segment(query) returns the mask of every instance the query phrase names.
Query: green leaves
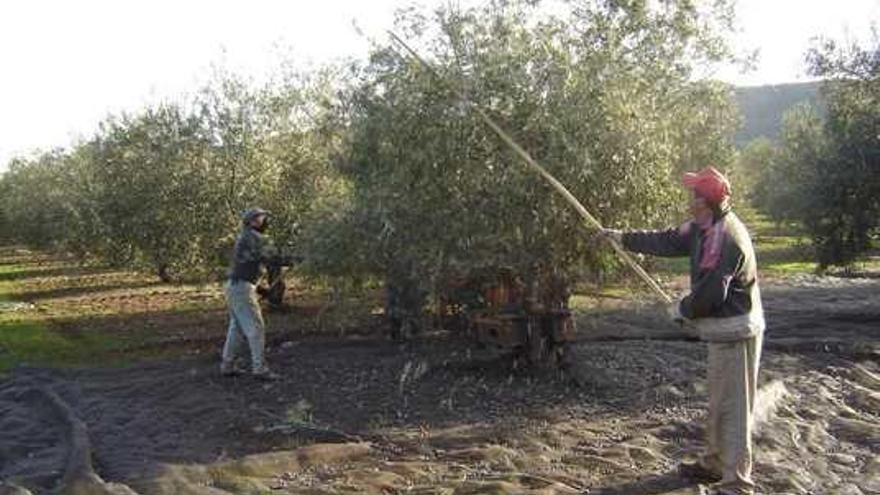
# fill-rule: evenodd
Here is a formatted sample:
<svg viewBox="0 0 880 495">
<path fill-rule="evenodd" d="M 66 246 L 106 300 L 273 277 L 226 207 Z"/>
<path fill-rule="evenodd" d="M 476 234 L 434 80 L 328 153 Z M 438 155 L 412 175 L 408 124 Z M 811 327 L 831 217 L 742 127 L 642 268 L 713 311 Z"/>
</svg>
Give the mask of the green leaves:
<svg viewBox="0 0 880 495">
<path fill-rule="evenodd" d="M 273 236 L 279 244 L 293 243 L 305 261 L 300 269 L 315 276 L 411 278 L 433 290 L 442 280 L 484 267 L 504 267 L 536 279 L 549 273 L 570 278 L 615 268 L 607 255 L 590 243 L 577 215 L 482 123 L 456 92 L 465 92 L 608 226 L 657 226 L 672 222 L 679 205 L 678 173 L 711 163 L 723 167 L 731 157 L 730 136 L 735 124 L 727 87 L 689 80 L 694 65 L 724 55 L 715 27 L 724 25 L 728 2 L 559 2 L 545 9 L 530 1 L 495 2 L 476 10 L 401 11 L 396 29 L 432 61 L 443 81 L 390 48 L 376 48 L 364 66 L 328 67 L 312 73 L 282 73 L 273 84 L 260 87 L 225 72 L 185 104 L 164 104 L 108 119 L 94 138 L 69 150 L 24 161 L 3 178 L 2 219 L 20 239 L 49 244 L 116 263 L 152 269 L 164 277 L 209 277 L 220 272 L 242 209 L 256 204 L 274 211 Z M 26 216 L 22 212 L 37 197 L 45 199 Z"/>
<path fill-rule="evenodd" d="M 151 270 L 164 280 L 187 278 L 208 279 L 223 276 L 234 234 L 240 226 L 240 211 L 257 204 L 274 211 L 273 236 L 280 244 L 294 243 L 301 234 L 303 221 L 325 192 L 340 188 L 330 165 L 331 148 L 324 136 L 333 122 L 326 118 L 325 74 L 313 74 L 314 79 L 288 80 L 284 86 L 256 89 L 227 74 L 206 88 L 188 105 L 167 103 L 151 106 L 138 113 L 107 118 L 94 138 L 78 144 L 70 151 L 45 153 L 30 160 L 19 160 L 0 182 L 8 192 L 1 201 L 4 219 L 15 239 L 36 245 L 71 251 L 83 258 L 97 258 L 116 265 Z"/>
<path fill-rule="evenodd" d="M 577 6 L 555 17 L 546 15 L 524 2 L 507 2 L 502 5 L 466 11 L 439 11 L 433 20 L 423 17 L 403 19 L 413 33 L 441 33 L 406 40 L 422 48 L 442 78 L 438 80 L 408 59 L 375 54 L 365 72 L 366 82 L 353 97 L 351 167 L 343 172 L 353 183 L 353 214 L 366 221 L 360 227 L 377 234 L 365 236 L 371 272 L 390 273 L 399 262 L 412 266 L 413 276 L 428 284 L 454 269 L 466 271 L 486 266 L 507 266 L 524 275 L 559 270 L 572 276 L 582 268 L 606 262 L 587 241 L 578 217 L 491 132 L 455 94 L 459 90 L 483 108 L 529 152 L 610 225 L 646 225 L 667 221 L 677 198 L 677 173 L 685 160 L 687 168 L 728 162 L 731 153 L 730 138 L 734 126 L 727 88 L 689 83 L 680 69 L 690 63 L 682 50 L 661 51 L 659 41 L 674 41 L 683 47 L 697 35 L 698 15 L 683 3 L 672 2 L 668 9 L 653 9 L 638 1 L 618 6 Z"/>
<path fill-rule="evenodd" d="M 831 41 L 822 42 L 807 55 L 813 74 L 827 78 L 821 90 L 828 112 L 824 121 L 806 108 L 797 108 L 786 115 L 781 143 L 772 153 L 764 151 L 769 161 L 758 182 L 756 194 L 760 204 L 778 220 L 795 220 L 805 226 L 814 241 L 820 266 L 850 263 L 869 248 L 871 240 L 876 234 L 880 211 L 880 113 L 880 42 L 876 38 L 873 47 L 841 46 Z"/>
</svg>

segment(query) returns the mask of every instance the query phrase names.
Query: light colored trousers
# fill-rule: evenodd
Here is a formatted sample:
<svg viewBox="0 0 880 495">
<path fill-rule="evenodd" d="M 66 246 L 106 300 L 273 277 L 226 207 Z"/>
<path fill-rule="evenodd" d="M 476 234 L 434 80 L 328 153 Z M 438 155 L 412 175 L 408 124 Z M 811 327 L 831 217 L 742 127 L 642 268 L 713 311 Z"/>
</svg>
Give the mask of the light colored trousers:
<svg viewBox="0 0 880 495">
<path fill-rule="evenodd" d="M 228 281 L 225 288 L 229 317 L 229 324 L 227 336 L 223 349 L 222 356 L 224 363 L 231 363 L 235 360 L 244 341 L 246 341 L 250 350 L 253 371 L 258 372 L 264 369 L 265 326 L 260 307 L 255 285 L 244 281 Z"/>
<path fill-rule="evenodd" d="M 718 487 L 728 493 L 739 494 L 751 494 L 754 490 L 754 483 L 751 476 L 753 460 L 752 444 L 751 440 L 759 367 L 763 337 L 761 332 L 756 336 L 731 342 L 708 342 L 708 382 L 709 396 L 707 430 L 708 449 L 702 461 L 704 466 L 723 475 Z"/>
</svg>

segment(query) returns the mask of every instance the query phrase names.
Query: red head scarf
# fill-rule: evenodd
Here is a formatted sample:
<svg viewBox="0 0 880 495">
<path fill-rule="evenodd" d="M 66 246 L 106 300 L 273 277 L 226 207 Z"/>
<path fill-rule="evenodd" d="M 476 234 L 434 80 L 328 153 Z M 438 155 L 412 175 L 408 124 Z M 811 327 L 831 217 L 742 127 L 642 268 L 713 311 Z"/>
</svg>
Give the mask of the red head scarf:
<svg viewBox="0 0 880 495">
<path fill-rule="evenodd" d="M 713 167 L 709 166 L 698 172 L 694 173 L 686 173 L 683 178 L 683 184 L 686 188 L 694 191 L 696 195 L 703 198 L 712 204 L 719 205 L 730 196 L 731 192 L 730 184 L 728 180 L 723 174 Z"/>
</svg>

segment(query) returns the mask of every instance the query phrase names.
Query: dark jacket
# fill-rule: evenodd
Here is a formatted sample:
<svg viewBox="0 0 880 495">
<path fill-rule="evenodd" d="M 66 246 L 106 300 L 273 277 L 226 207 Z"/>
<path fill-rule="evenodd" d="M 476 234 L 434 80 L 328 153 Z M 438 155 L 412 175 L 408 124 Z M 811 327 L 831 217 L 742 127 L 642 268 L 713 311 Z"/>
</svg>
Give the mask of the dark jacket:
<svg viewBox="0 0 880 495">
<path fill-rule="evenodd" d="M 691 291 L 680 303 L 680 313 L 688 319 L 715 318 L 725 318 L 748 315 L 759 317 L 763 322 L 763 312 L 758 284 L 756 259 L 751 239 L 745 226 L 733 212 L 723 211 L 716 215 L 715 224 L 704 232 L 695 222 L 689 222 L 679 228 L 662 231 L 636 231 L 624 233 L 622 240 L 624 247 L 632 251 L 661 256 L 690 256 Z M 703 242 L 713 242 L 714 236 L 717 250 L 711 261 L 703 258 L 708 254 Z"/>
<path fill-rule="evenodd" d="M 281 256 L 266 236 L 249 226 L 244 226 L 236 241 L 229 276 L 231 281 L 245 281 L 253 284 L 257 283 L 262 274 L 263 268 L 272 264 L 289 264 L 288 260 Z"/>
</svg>

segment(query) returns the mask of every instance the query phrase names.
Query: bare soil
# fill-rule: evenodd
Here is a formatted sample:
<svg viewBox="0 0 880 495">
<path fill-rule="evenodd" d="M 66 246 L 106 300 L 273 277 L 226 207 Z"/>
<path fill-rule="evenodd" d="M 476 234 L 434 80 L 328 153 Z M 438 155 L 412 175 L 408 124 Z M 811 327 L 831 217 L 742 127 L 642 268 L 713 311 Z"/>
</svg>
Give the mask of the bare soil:
<svg viewBox="0 0 880 495">
<path fill-rule="evenodd" d="M 127 299 L 139 301 L 138 311 L 80 320 L 57 318 L 66 331 L 125 331 L 126 325 L 161 335 L 142 344 L 175 348 L 178 357 L 119 367 L 94 366 L 76 369 L 16 368 L 0 385 L 0 479 L 41 494 L 64 485 L 73 453 L 83 448 L 70 424 L 84 423 L 94 473 L 113 485 L 79 493 L 323 493 L 580 493 L 625 494 L 697 493 L 674 472 L 677 461 L 700 452 L 706 401 L 704 344 L 675 336 L 652 307 L 636 303 L 580 315 L 579 340 L 570 350 L 568 371 L 526 369 L 507 355 L 474 347 L 461 336 L 438 331 L 402 346 L 385 339 L 380 320 L 365 320 L 358 332 L 315 334 L 315 317 L 304 309 L 282 316 L 270 316 L 270 364 L 284 376 L 280 382 L 264 383 L 247 376 L 224 378 L 217 373 L 217 354 L 223 338 L 223 314 L 218 304 L 205 304 L 204 310 L 176 311 L 156 286 L 125 291 L 159 291 Z M 764 493 L 823 494 L 880 494 L 880 280 L 801 276 L 764 284 L 769 326 L 762 366 L 755 474 Z M 96 304 L 118 296 L 118 289 L 53 293 L 56 305 L 75 297 Z M 207 300 L 217 295 L 217 288 L 205 288 Z M 46 306 L 48 298 L 32 297 L 29 301 Z"/>
</svg>

